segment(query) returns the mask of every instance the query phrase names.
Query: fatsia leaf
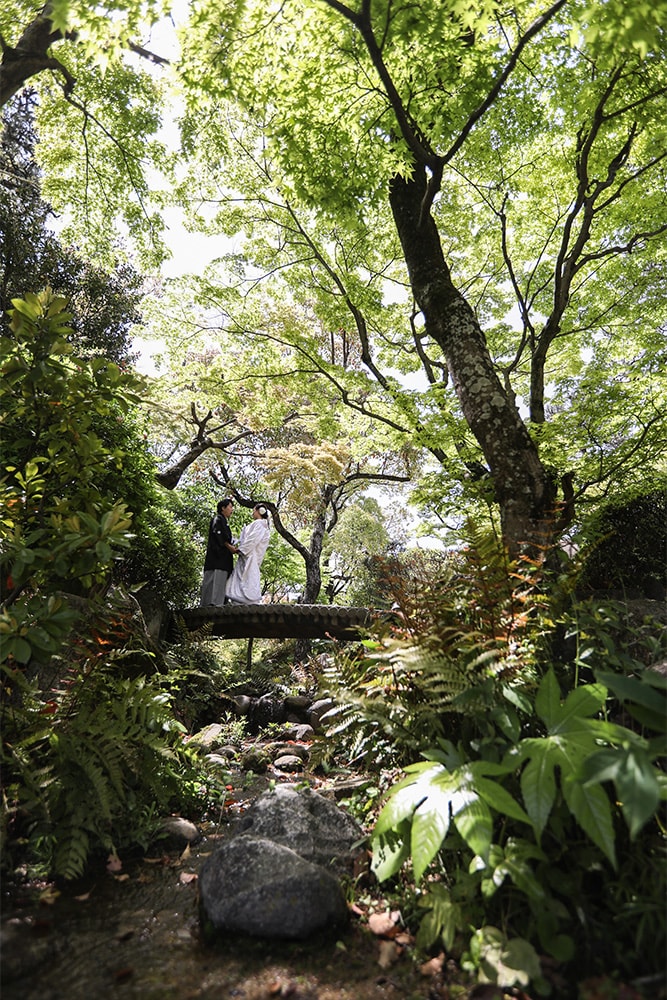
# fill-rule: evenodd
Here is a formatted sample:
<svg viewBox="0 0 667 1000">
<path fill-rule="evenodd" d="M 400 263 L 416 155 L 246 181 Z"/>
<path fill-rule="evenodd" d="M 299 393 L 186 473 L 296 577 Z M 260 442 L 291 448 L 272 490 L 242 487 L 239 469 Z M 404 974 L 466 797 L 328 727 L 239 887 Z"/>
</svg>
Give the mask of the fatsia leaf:
<svg viewBox="0 0 667 1000">
<path fill-rule="evenodd" d="M 630 836 L 634 839 L 642 828 L 655 813 L 660 801 L 660 790 L 655 771 L 646 755 L 637 747 L 622 748 L 623 762 L 615 781 L 617 793 L 620 799 L 623 813 L 630 832 Z"/>
<path fill-rule="evenodd" d="M 556 788 L 554 769 L 558 753 L 548 740 L 533 739 L 524 741 L 524 745 L 529 744 L 532 753 L 529 761 L 521 774 L 521 790 L 526 809 L 535 828 L 538 841 L 544 830 L 555 798 Z"/>
<path fill-rule="evenodd" d="M 658 712 L 648 709 L 643 706 L 633 704 L 626 706 L 630 715 L 640 723 L 643 727 L 651 732 L 665 734 L 667 728 L 665 710 Z"/>
<path fill-rule="evenodd" d="M 433 783 L 426 798 L 416 810 L 413 816 L 411 838 L 411 850 L 415 881 L 420 881 L 426 869 L 437 853 L 449 829 L 450 816 L 451 788 Z"/>
<path fill-rule="evenodd" d="M 592 839 L 608 858 L 612 865 L 616 869 L 615 844 L 610 802 L 605 792 L 599 785 L 585 788 L 580 782 L 572 779 L 562 781 L 562 788 L 568 807 L 583 830 Z"/>
<path fill-rule="evenodd" d="M 625 746 L 620 748 L 610 748 L 601 750 L 587 759 L 582 769 L 582 780 L 585 787 L 607 780 L 613 780 L 626 822 L 633 839 L 645 824 L 654 814 L 660 802 L 660 787 L 656 773 L 646 753 L 636 746 Z"/>
<path fill-rule="evenodd" d="M 556 724 L 560 711 L 561 704 L 560 691 L 553 670 L 549 670 L 542 680 L 540 684 L 536 698 L 535 705 L 537 713 L 549 728 Z"/>
<path fill-rule="evenodd" d="M 456 791 L 452 796 L 452 815 L 457 829 L 470 848 L 486 860 L 491 845 L 492 833 L 492 819 L 490 811 L 485 802 L 471 789 Z"/>
<path fill-rule="evenodd" d="M 401 825 L 397 831 L 392 831 L 379 836 L 374 835 L 372 842 L 372 854 L 371 869 L 379 881 L 384 881 L 397 873 L 409 856 L 409 824 L 406 822 Z"/>
<path fill-rule="evenodd" d="M 621 756 L 615 748 L 604 748 L 590 756 L 584 761 L 580 777 L 584 785 L 598 783 L 608 780 L 615 780 L 621 765 Z"/>
<path fill-rule="evenodd" d="M 500 814 L 532 825 L 532 820 L 504 787 L 497 782 L 478 776 L 475 780 L 475 789 L 490 807 Z"/>
<path fill-rule="evenodd" d="M 391 830 L 396 830 L 403 821 L 412 817 L 415 810 L 425 798 L 428 793 L 429 780 L 423 781 L 419 778 L 408 777 L 400 782 L 391 789 L 387 800 L 379 815 L 374 831 L 375 835 L 381 835 Z M 419 767 L 433 768 L 433 765 L 424 761 Z M 444 770 L 440 765 L 436 765 L 436 769 L 440 771 Z"/>
<path fill-rule="evenodd" d="M 588 684 L 577 688 L 569 693 L 563 705 L 557 713 L 558 720 L 549 725 L 550 730 L 555 732 L 568 729 L 572 721 L 592 716 L 598 712 L 604 705 L 607 693 L 605 687 L 600 684 Z"/>
<path fill-rule="evenodd" d="M 664 694 L 662 694 L 653 686 L 639 678 L 609 673 L 596 672 L 597 679 L 608 687 L 621 700 L 641 705 L 658 713 L 664 720 L 667 716 L 667 702 Z"/>
</svg>

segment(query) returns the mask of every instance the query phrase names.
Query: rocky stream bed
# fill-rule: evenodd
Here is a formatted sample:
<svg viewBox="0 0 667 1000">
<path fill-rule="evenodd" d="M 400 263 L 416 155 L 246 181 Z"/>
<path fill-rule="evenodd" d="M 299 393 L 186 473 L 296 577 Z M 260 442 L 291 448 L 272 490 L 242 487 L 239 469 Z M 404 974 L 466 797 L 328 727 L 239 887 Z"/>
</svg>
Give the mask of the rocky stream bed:
<svg viewBox="0 0 667 1000">
<path fill-rule="evenodd" d="M 334 802 L 349 794 L 350 781 L 324 780 L 307 772 L 308 741 L 255 740 L 243 749 L 243 766 L 230 772 L 224 815 L 197 823 L 199 837 L 191 843 L 177 835 L 156 844 L 142 857 L 98 863 L 84 879 L 64 885 L 51 883 L 6 883 L 2 888 L 2 1000 L 93 1000 L 98 997 L 136 997 L 145 1000 L 236 997 L 254 1000 L 288 997 L 298 1000 L 368 1000 L 382 998 L 431 998 L 451 996 L 437 987 L 439 970 L 421 970 L 410 955 L 411 938 L 402 927 L 399 913 L 390 912 L 377 887 L 363 891 L 364 876 L 357 871 L 354 903 L 349 892 L 349 920 L 344 927 L 326 928 L 303 940 L 268 940 L 240 934 L 209 934 L 202 916 L 198 877 L 207 859 L 231 833 L 247 809 L 270 787 L 309 788 Z M 212 745 L 212 751 L 225 760 L 225 747 Z M 201 739 L 214 739 L 210 727 Z M 247 768 L 249 764 L 265 771 L 261 774 Z"/>
</svg>

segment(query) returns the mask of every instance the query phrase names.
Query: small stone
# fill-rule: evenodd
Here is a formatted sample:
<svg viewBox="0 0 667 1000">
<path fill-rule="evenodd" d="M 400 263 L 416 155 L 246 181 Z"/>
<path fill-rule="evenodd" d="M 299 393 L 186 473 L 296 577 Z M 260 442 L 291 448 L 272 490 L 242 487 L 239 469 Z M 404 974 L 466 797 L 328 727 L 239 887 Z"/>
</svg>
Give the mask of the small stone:
<svg viewBox="0 0 667 1000">
<path fill-rule="evenodd" d="M 276 756 L 285 755 L 294 755 L 298 757 L 303 761 L 307 761 L 310 755 L 307 747 L 291 742 L 276 742 L 266 746 L 267 752 L 271 754 L 275 760 Z"/>
<path fill-rule="evenodd" d="M 196 842 L 201 839 L 201 832 L 197 826 L 192 822 L 181 817 L 171 816 L 162 820 L 159 829 L 161 834 L 165 834 L 167 842 L 172 844 L 176 847 L 182 847 Z"/>
<path fill-rule="evenodd" d="M 228 758 L 216 753 L 211 753 L 206 755 L 206 760 L 212 764 L 216 765 L 220 767 L 227 768 L 229 763 Z"/>
<path fill-rule="evenodd" d="M 284 703 L 286 710 L 302 710 L 309 707 L 311 704 L 312 700 L 309 696 L 303 695 L 293 695 L 285 698 Z"/>
<path fill-rule="evenodd" d="M 303 770 L 304 764 L 300 757 L 293 755 L 284 755 L 277 758 L 274 762 L 274 766 L 278 769 L 287 772 L 298 772 Z"/>
<path fill-rule="evenodd" d="M 284 734 L 284 738 L 288 740 L 295 740 L 303 742 L 311 742 L 315 736 L 315 732 L 312 726 L 306 723 L 299 723 L 285 729 Z"/>
<path fill-rule="evenodd" d="M 248 771 L 252 771 L 257 774 L 262 774 L 266 772 L 271 762 L 269 754 L 262 747 L 249 750 L 243 754 L 240 760 L 240 765 L 243 770 Z"/>
<path fill-rule="evenodd" d="M 320 726 L 320 722 L 323 716 L 335 706 L 333 699 L 327 698 L 325 699 L 321 699 L 313 703 L 308 714 L 310 723 L 316 731 Z"/>
<path fill-rule="evenodd" d="M 213 723 L 203 729 L 197 733 L 192 735 L 189 742 L 206 748 L 217 749 L 217 744 L 219 743 L 221 734 L 223 728 L 221 724 Z"/>
</svg>

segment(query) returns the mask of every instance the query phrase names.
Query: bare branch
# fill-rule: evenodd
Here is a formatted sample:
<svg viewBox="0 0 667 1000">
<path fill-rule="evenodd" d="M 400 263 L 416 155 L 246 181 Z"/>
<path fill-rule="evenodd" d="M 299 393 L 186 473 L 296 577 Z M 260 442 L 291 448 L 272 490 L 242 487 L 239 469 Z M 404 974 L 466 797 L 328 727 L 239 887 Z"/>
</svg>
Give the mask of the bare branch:
<svg viewBox="0 0 667 1000">
<path fill-rule="evenodd" d="M 129 43 L 129 49 L 143 58 L 157 65 L 170 65 L 170 60 L 154 53 L 135 43 Z"/>
</svg>

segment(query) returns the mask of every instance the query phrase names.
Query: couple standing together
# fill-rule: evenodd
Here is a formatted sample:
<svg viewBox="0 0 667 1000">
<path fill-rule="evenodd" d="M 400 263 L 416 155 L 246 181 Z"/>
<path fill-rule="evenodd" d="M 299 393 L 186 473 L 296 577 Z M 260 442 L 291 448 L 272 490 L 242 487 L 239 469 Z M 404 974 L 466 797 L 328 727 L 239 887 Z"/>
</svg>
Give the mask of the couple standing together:
<svg viewBox="0 0 667 1000">
<path fill-rule="evenodd" d="M 217 503 L 217 512 L 210 522 L 200 601 L 200 606 L 222 606 L 227 601 L 247 604 L 261 602 L 260 566 L 269 542 L 268 508 L 261 504 L 254 506 L 252 514 L 253 520 L 242 529 L 238 543 L 233 542 L 231 529 L 228 522 L 234 506 L 232 499 L 226 498 Z M 235 554 L 240 555 L 235 568 L 233 558 Z"/>
</svg>

